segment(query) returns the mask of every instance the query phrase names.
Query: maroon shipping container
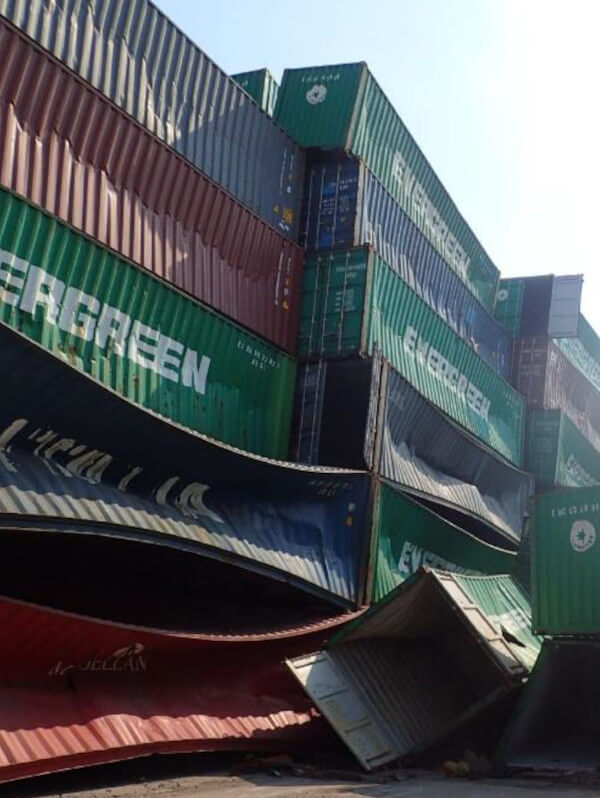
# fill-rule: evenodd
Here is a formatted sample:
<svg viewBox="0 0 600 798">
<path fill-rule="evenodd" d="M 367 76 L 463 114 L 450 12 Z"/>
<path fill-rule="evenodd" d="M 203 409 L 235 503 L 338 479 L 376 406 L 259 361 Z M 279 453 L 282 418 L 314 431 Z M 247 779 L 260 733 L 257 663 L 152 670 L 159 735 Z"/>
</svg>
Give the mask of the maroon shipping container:
<svg viewBox="0 0 600 798">
<path fill-rule="evenodd" d="M 596 448 L 600 450 L 600 394 L 593 385 L 565 356 L 549 337 L 516 338 L 513 343 L 513 384 L 525 397 L 530 408 L 561 409 Z"/>
<path fill-rule="evenodd" d="M 0 182 L 138 264 L 242 324 L 290 353 L 295 353 L 303 250 L 283 237 L 91 87 L 9 25 L 0 20 L 0 50 L 3 59 L 0 74 Z"/>
</svg>

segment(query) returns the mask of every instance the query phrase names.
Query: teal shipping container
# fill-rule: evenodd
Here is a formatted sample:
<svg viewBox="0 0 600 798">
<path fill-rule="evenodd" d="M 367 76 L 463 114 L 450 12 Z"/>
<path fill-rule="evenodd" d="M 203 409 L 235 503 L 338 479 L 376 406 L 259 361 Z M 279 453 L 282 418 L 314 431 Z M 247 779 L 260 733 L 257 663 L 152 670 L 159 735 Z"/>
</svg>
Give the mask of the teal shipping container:
<svg viewBox="0 0 600 798">
<path fill-rule="evenodd" d="M 233 80 L 250 95 L 262 110 L 268 115 L 272 117 L 274 113 L 278 92 L 279 86 L 267 68 L 262 69 L 240 73 L 232 75 Z"/>
<path fill-rule="evenodd" d="M 426 304 L 382 259 L 366 247 L 311 256 L 306 262 L 300 322 L 299 357 L 306 359 L 345 357 L 358 353 L 372 355 L 379 353 L 424 397 L 453 420 L 515 465 L 521 466 L 524 425 L 524 401 L 520 394 L 501 377 Z"/>
<path fill-rule="evenodd" d="M 285 70 L 274 116 L 288 134 L 302 146 L 345 151 L 361 159 L 486 309 L 493 313 L 499 272 L 470 228 L 392 105 L 364 63 Z"/>
<path fill-rule="evenodd" d="M 526 443 L 526 469 L 534 475 L 538 489 L 558 486 L 568 488 L 585 487 L 600 484 L 600 452 L 588 441 L 580 430 L 559 410 L 533 410 L 528 413 Z"/>
</svg>

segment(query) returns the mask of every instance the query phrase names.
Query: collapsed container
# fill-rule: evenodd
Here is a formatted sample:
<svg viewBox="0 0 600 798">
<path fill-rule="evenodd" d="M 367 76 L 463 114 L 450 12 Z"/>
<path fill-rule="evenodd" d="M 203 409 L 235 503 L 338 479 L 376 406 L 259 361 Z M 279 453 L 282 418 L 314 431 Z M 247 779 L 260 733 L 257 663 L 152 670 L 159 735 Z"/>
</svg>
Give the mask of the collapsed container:
<svg viewBox="0 0 600 798">
<path fill-rule="evenodd" d="M 568 488 L 585 487 L 600 483 L 600 454 L 570 420 L 567 416 L 558 410 L 534 410 L 529 412 L 527 422 L 526 449 L 526 469 L 535 475 L 537 489 L 548 489 L 555 486 Z"/>
<path fill-rule="evenodd" d="M 218 589 L 227 590 L 227 578 L 261 590 L 266 578 L 285 583 L 270 593 L 291 599 L 298 590 L 307 594 L 306 609 L 320 603 L 350 608 L 363 603 L 365 566 L 369 542 L 368 506 L 369 482 L 367 474 L 340 470 L 305 468 L 248 454 L 209 439 L 146 410 L 16 332 L 0 325 L 0 366 L 11 378 L 4 387 L 0 413 L 0 526 L 5 530 L 42 530 L 57 537 L 84 535 L 170 548 L 217 562 L 212 573 L 224 575 Z M 36 590 L 37 581 L 25 573 L 23 583 Z M 264 578 L 253 580 L 238 573 L 240 568 Z M 140 553 L 138 568 L 153 558 Z M 260 615 L 243 623 L 262 624 Z M 214 576 L 203 589 L 208 590 Z"/>
<path fill-rule="evenodd" d="M 495 317 L 513 338 L 537 336 L 544 336 L 560 338 L 577 336 L 580 328 L 580 307 L 583 282 L 583 275 L 558 276 L 554 275 L 502 279 L 499 284 L 495 308 Z"/>
<path fill-rule="evenodd" d="M 560 410 L 564 413 L 595 448 L 600 450 L 600 393 L 584 375 L 563 353 L 555 341 L 547 337 L 516 338 L 513 343 L 513 384 L 525 398 L 529 407 L 533 409 Z"/>
<path fill-rule="evenodd" d="M 515 543 L 520 539 L 528 498 L 534 489 L 531 477 L 513 466 L 461 429 L 416 391 L 403 376 L 380 358 L 353 359 L 321 361 L 299 366 L 296 388 L 292 444 L 292 457 L 300 461 L 371 470 L 412 493 L 434 503 L 439 508 L 449 508 L 462 516 L 459 526 L 482 524 L 479 533 L 489 535 L 492 539 Z"/>
<path fill-rule="evenodd" d="M 121 258 L 0 187 L 0 287 L 0 322 L 20 332 L 128 399 L 174 421 L 241 448 L 275 457 L 282 457 L 287 451 L 296 363 L 282 351 Z"/>
<path fill-rule="evenodd" d="M 486 543 L 422 505 L 384 480 L 377 485 L 373 505 L 373 525 L 372 584 L 368 592 L 372 601 L 379 601 L 423 566 L 464 574 L 512 574 L 515 566 L 515 553 Z"/>
<path fill-rule="evenodd" d="M 509 576 L 469 577 L 437 571 L 422 570 L 333 637 L 322 651 L 288 660 L 288 666 L 324 716 L 363 767 L 370 770 L 420 751 L 457 732 L 466 723 L 520 687 L 536 659 L 541 642 L 530 633 L 530 607 L 525 595 Z"/>
<path fill-rule="evenodd" d="M 524 399 L 481 358 L 377 255 L 366 247 L 311 255 L 305 264 L 298 347 L 299 357 L 313 360 L 379 353 L 426 398 L 460 425 L 514 464 L 521 465 L 524 418 Z"/>
<path fill-rule="evenodd" d="M 0 0 L 0 14 L 54 55 L 119 106 L 286 236 L 295 239 L 297 232 L 297 218 L 302 185 L 303 159 L 300 149 L 256 104 L 249 96 L 148 0 L 74 0 L 66 5 L 38 0 L 22 4 L 7 0 Z"/>
<path fill-rule="evenodd" d="M 533 516 L 531 550 L 532 572 L 532 614 L 534 631 L 540 634 L 555 635 L 598 635 L 600 631 L 600 597 L 598 591 L 598 576 L 600 565 L 600 544 L 597 540 L 600 521 L 600 486 L 556 491 L 536 497 Z"/>
<path fill-rule="evenodd" d="M 368 245 L 456 332 L 475 349 L 480 356 L 505 378 L 510 377 L 510 346 L 508 334 L 475 297 L 381 184 L 358 159 L 338 154 L 315 152 L 308 154 L 303 205 L 301 217 L 300 243 L 310 250 L 323 250 Z"/>
<path fill-rule="evenodd" d="M 267 68 L 256 70 L 241 73 L 237 73 L 231 76 L 234 81 L 251 96 L 258 105 L 268 116 L 272 117 L 274 113 L 279 86 Z"/>
<path fill-rule="evenodd" d="M 75 227 L 293 354 L 296 348 L 303 252 L 299 247 L 276 232 L 180 156 L 23 35 L 0 19 L 0 51 L 4 54 L 0 86 L 0 182 Z"/>
<path fill-rule="evenodd" d="M 364 63 L 284 70 L 275 115 L 278 122 L 301 146 L 344 151 L 362 160 L 487 310 L 493 312 L 499 272 L 461 215 L 427 160 Z"/>
<path fill-rule="evenodd" d="M 522 693 L 512 719 L 503 737 L 497 753 L 497 762 L 512 770 L 547 771 L 591 771 L 597 773 L 600 762 L 598 743 L 600 736 L 600 721 L 597 709 L 599 700 L 598 671 L 600 667 L 600 650 L 596 639 L 545 639 L 538 660 Z"/>
</svg>

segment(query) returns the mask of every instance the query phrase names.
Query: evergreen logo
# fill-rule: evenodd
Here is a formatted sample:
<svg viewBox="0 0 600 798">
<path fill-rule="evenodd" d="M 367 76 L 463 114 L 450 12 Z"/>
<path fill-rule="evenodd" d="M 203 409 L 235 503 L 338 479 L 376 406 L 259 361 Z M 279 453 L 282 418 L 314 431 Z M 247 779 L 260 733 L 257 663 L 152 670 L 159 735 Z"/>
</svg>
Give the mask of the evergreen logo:
<svg viewBox="0 0 600 798">
<path fill-rule="evenodd" d="M 588 550 L 594 545 L 596 538 L 596 531 L 594 525 L 590 522 L 586 520 L 578 520 L 573 523 L 570 534 L 570 542 L 574 551 L 579 552 L 583 552 Z"/>
<path fill-rule="evenodd" d="M 316 105 L 321 103 L 325 101 L 327 94 L 327 89 L 325 85 L 319 84 L 314 84 L 306 93 L 306 99 L 308 103 L 312 105 Z"/>
</svg>

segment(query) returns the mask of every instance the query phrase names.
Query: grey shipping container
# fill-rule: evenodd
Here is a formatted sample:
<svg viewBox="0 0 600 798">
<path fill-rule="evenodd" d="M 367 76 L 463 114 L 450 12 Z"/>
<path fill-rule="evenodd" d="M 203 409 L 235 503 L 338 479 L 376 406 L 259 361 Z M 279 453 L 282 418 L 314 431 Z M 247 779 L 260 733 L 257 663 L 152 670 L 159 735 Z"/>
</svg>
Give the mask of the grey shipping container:
<svg viewBox="0 0 600 798">
<path fill-rule="evenodd" d="M 469 290 L 457 274 L 446 262 L 383 186 L 357 158 L 311 150 L 307 158 L 305 185 L 300 226 L 300 243 L 309 250 L 325 250 L 337 247 L 372 245 L 375 251 L 447 324 L 476 350 L 479 355 L 504 377 L 508 379 L 510 368 L 510 344 L 508 332 L 490 314 Z"/>
<path fill-rule="evenodd" d="M 579 329 L 580 304 L 583 281 L 583 275 L 556 276 L 552 275 L 504 279 L 500 281 L 496 299 L 495 316 L 514 337 L 548 336 L 560 338 L 577 336 Z"/>
<path fill-rule="evenodd" d="M 296 237 L 303 168 L 302 151 L 249 96 L 148 0 L 65 0 L 61 2 L 0 0 L 0 13 L 104 94 L 286 236 Z"/>
<path fill-rule="evenodd" d="M 552 339 L 545 337 L 517 338 L 513 343 L 513 384 L 525 397 L 530 408 L 557 409 L 565 413 L 596 449 L 600 450 L 600 393 L 594 386 L 567 358 Z"/>
<path fill-rule="evenodd" d="M 465 521 L 475 533 L 495 544 L 509 542 L 516 543 L 520 539 L 529 497 L 534 489 L 531 476 L 512 466 L 460 429 L 426 400 L 388 364 L 378 359 L 359 358 L 302 364 L 298 368 L 292 438 L 292 457 L 298 461 L 372 470 L 411 493 L 435 504 L 444 514 L 465 526 Z"/>
</svg>

